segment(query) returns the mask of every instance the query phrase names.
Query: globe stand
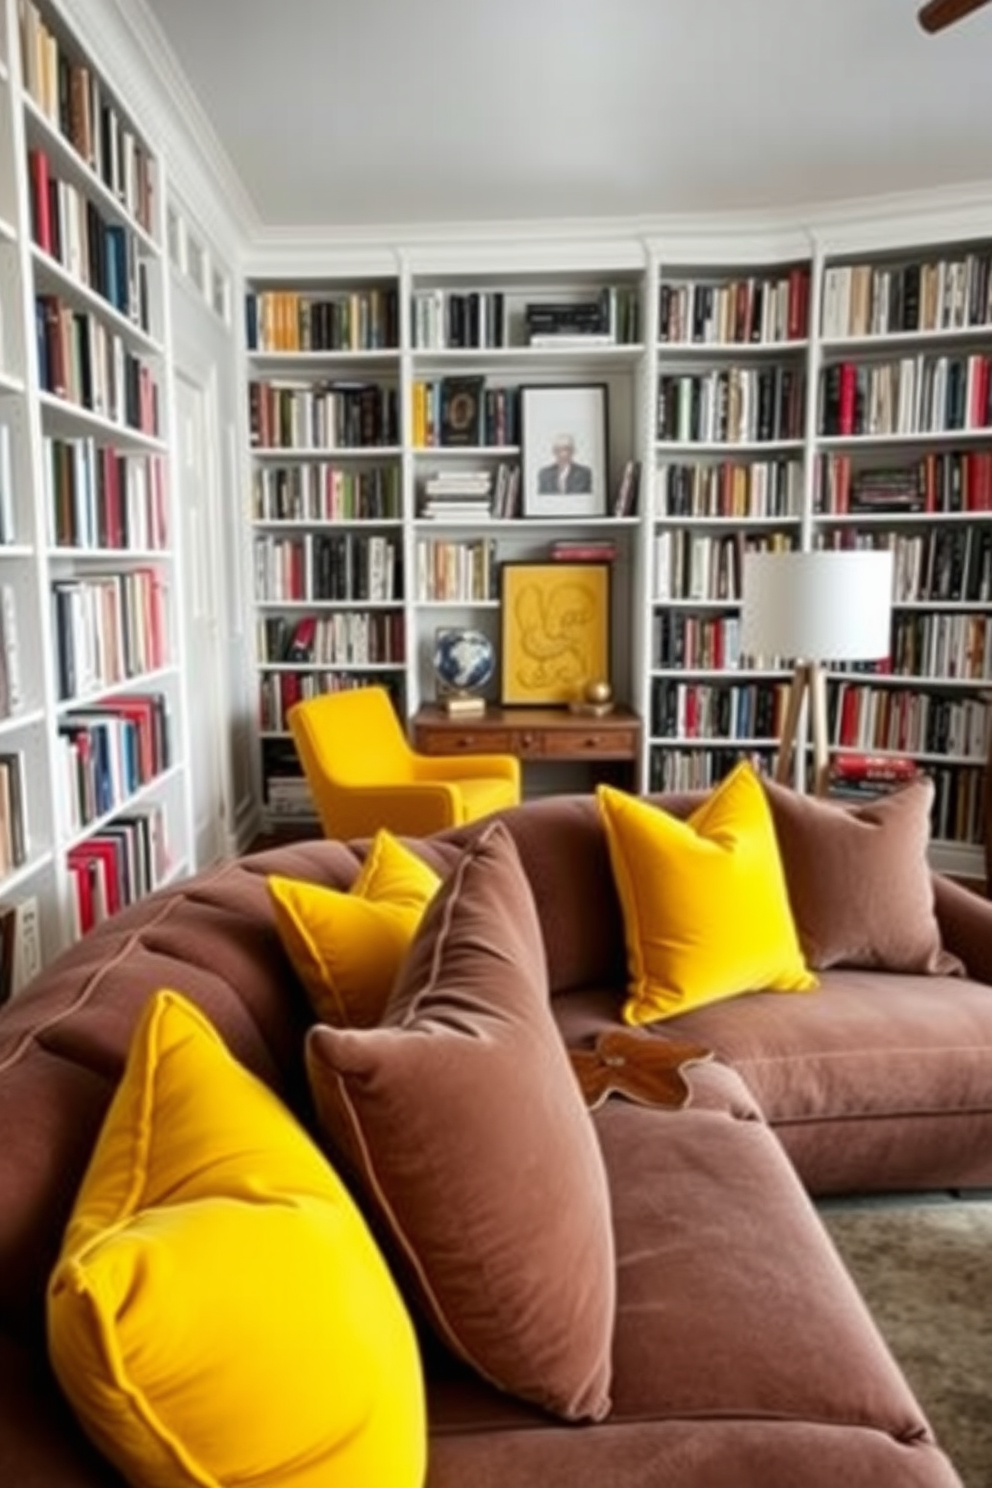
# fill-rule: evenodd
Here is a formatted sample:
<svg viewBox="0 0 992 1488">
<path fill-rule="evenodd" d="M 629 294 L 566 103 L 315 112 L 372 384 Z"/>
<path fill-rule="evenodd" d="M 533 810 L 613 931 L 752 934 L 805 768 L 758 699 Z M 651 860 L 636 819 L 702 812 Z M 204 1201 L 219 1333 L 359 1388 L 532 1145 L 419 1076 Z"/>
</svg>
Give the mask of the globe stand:
<svg viewBox="0 0 992 1488">
<path fill-rule="evenodd" d="M 452 717 L 478 717 L 485 715 L 486 703 L 483 697 L 469 693 L 454 692 L 438 697 L 439 705 Z"/>
</svg>

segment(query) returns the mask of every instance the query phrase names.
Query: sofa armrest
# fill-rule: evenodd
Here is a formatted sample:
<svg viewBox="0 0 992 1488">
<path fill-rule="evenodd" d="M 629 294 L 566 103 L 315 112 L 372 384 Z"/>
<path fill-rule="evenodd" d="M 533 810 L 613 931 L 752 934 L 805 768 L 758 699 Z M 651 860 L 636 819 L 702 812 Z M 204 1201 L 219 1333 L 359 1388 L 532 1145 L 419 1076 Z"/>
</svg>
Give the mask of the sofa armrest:
<svg viewBox="0 0 992 1488">
<path fill-rule="evenodd" d="M 933 874 L 936 915 L 945 947 L 963 961 L 970 976 L 975 980 L 992 985 L 992 903 L 974 892 L 939 874 Z"/>
<path fill-rule="evenodd" d="M 18 1488 L 126 1488 L 125 1482 L 88 1441 L 77 1424 L 52 1375 L 42 1349 L 33 1350 L 0 1333 L 0 1483 Z"/>
</svg>

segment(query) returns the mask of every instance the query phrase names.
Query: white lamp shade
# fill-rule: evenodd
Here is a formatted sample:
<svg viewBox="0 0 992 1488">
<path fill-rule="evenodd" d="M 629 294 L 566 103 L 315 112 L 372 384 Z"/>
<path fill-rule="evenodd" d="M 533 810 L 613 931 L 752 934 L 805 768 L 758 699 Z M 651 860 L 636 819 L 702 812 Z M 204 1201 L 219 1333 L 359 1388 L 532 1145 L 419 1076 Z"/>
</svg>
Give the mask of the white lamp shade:
<svg viewBox="0 0 992 1488">
<path fill-rule="evenodd" d="M 889 656 L 893 571 L 892 550 L 845 550 L 803 552 L 746 552 L 743 561 L 741 650 L 748 655 L 787 658 L 809 662 L 874 660 Z"/>
</svg>

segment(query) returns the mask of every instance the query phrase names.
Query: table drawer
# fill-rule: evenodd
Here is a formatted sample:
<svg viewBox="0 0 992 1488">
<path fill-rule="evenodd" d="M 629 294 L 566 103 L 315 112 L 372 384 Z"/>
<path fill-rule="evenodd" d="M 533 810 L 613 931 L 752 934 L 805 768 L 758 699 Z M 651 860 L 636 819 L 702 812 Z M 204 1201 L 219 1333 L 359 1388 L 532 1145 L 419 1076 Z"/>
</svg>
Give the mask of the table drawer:
<svg viewBox="0 0 992 1488">
<path fill-rule="evenodd" d="M 527 727 L 516 729 L 511 736 L 510 750 L 521 758 L 540 756 L 546 752 L 547 732 L 536 727 L 532 729 Z"/>
<path fill-rule="evenodd" d="M 510 731 L 475 729 L 469 727 L 455 729 L 446 727 L 431 728 L 423 727 L 417 729 L 415 747 L 420 751 L 429 755 L 510 753 L 513 747 L 513 738 Z"/>
<path fill-rule="evenodd" d="M 548 732 L 544 741 L 544 752 L 547 756 L 629 759 L 637 755 L 637 729 L 599 729 L 593 725 L 588 728 Z"/>
</svg>

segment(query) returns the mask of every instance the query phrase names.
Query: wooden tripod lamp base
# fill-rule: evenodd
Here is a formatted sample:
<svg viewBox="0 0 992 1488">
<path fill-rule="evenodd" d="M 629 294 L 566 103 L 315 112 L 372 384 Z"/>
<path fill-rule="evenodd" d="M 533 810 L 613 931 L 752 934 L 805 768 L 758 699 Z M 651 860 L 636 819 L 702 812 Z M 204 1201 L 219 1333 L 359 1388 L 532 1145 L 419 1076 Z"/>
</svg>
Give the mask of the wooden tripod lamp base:
<svg viewBox="0 0 992 1488">
<path fill-rule="evenodd" d="M 803 703 L 809 696 L 811 730 L 813 745 L 813 790 L 816 795 L 826 796 L 829 785 L 829 761 L 827 719 L 826 675 L 822 663 L 812 662 L 797 665 L 790 687 L 774 773 L 775 782 L 785 785 L 792 783 L 796 748 L 801 741 Z"/>
</svg>

